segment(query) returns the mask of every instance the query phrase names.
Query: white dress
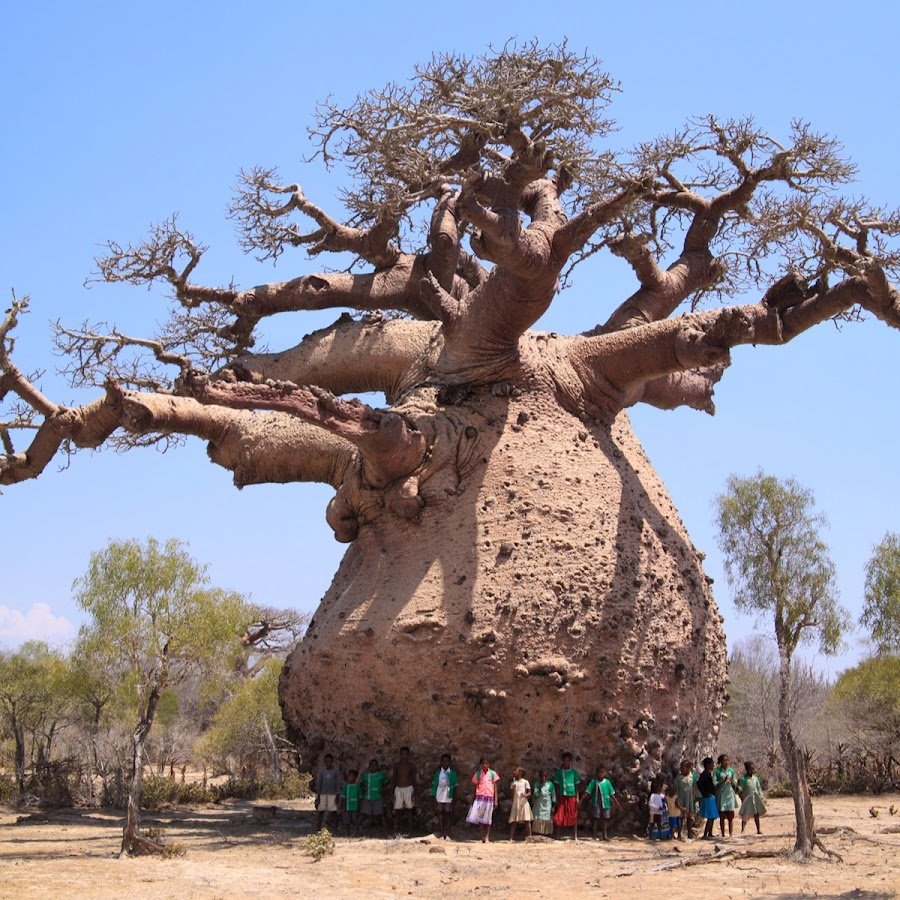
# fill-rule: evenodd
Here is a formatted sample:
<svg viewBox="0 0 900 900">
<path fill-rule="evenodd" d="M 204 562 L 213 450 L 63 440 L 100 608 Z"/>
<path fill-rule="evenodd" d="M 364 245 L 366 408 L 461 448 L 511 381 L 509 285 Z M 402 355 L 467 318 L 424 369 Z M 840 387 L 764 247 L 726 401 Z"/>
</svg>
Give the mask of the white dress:
<svg viewBox="0 0 900 900">
<path fill-rule="evenodd" d="M 530 789 L 530 784 L 525 778 L 513 780 L 511 784 L 512 794 L 512 804 L 509 820 L 510 824 L 517 823 L 531 822 L 533 818 L 532 811 L 528 800 L 526 794 Z"/>
</svg>

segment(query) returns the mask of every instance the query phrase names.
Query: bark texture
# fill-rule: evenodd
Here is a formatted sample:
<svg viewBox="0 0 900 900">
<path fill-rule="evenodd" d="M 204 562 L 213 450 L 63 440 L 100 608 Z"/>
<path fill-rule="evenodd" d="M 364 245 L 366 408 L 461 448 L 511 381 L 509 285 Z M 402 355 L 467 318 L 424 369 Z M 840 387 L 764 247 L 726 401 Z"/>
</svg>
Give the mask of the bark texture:
<svg viewBox="0 0 900 900">
<path fill-rule="evenodd" d="M 210 460 L 232 472 L 236 486 L 320 480 L 336 488 L 325 516 L 337 539 L 351 545 L 306 637 L 289 658 L 281 685 L 282 708 L 311 765 L 326 747 L 348 764 L 408 743 L 424 768 L 447 750 L 466 766 L 486 752 L 498 769 L 545 764 L 567 747 L 587 766 L 605 759 L 622 788 L 635 787 L 661 764 L 708 749 L 723 707 L 724 634 L 698 555 L 630 429 L 625 410 L 636 403 L 714 411 L 713 394 L 736 345 L 784 344 L 818 323 L 870 314 L 900 328 L 900 293 L 891 282 L 900 271 L 900 215 L 835 193 L 855 172 L 836 141 L 798 121 L 778 140 L 749 120 L 692 119 L 679 131 L 618 154 L 601 142 L 614 124 L 603 113 L 617 86 L 593 56 L 531 42 L 470 58 L 438 53 L 407 83 L 361 94 L 350 106 L 322 103 L 311 133 L 319 157 L 346 166 L 343 222 L 265 167 L 242 172 L 231 208 L 244 249 L 273 260 L 289 249 L 346 254 L 334 268 L 247 288 L 203 285 L 192 280 L 205 248 L 172 217 L 135 245 L 110 242 L 97 267 L 100 281 L 169 285 L 172 309 L 155 338 L 130 337 L 108 327 L 56 328 L 56 342 L 74 386 L 103 386 L 106 395 L 76 409 L 55 404 L 12 359 L 14 328 L 28 301 L 15 298 L 0 325 L 0 404 L 8 397 L 9 415 L 0 417 L 0 487 L 38 477 L 58 453 L 82 447 L 151 445 L 191 436 L 207 440 Z M 606 249 L 633 269 L 637 289 L 602 311 L 603 323 L 571 337 L 533 331 L 578 263 Z M 335 323 L 275 352 L 254 352 L 256 326 L 267 317 L 325 309 L 341 310 Z M 376 409 L 344 394 L 383 391 L 387 408 Z M 740 293 L 747 302 L 721 307 L 708 301 Z"/>
<path fill-rule="evenodd" d="M 571 749 L 583 767 L 606 759 L 626 789 L 661 766 L 708 747 L 724 704 L 725 652 L 722 625 L 697 553 L 623 414 L 611 425 L 588 425 L 561 409 L 553 396 L 537 393 L 506 399 L 483 392 L 447 411 L 459 419 L 457 459 L 434 480 L 420 483 L 426 502 L 418 522 L 404 522 L 378 508 L 351 546 L 302 643 L 289 658 L 282 679 L 282 709 L 310 764 L 327 751 L 354 767 L 370 754 L 390 758 L 403 743 L 414 748 L 423 769 L 449 751 L 464 769 L 486 753 L 499 772 L 554 763 L 562 749 Z"/>
</svg>

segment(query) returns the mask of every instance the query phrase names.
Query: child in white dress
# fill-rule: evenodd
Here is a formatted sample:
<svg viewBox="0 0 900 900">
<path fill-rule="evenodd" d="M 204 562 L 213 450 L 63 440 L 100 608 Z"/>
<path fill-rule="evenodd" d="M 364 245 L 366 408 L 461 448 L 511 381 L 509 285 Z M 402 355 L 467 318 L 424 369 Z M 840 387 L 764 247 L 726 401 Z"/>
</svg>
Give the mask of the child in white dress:
<svg viewBox="0 0 900 900">
<path fill-rule="evenodd" d="M 529 800 L 532 792 L 530 784 L 524 777 L 524 770 L 518 766 L 514 771 L 514 775 L 511 785 L 512 803 L 509 820 L 510 830 L 510 841 L 514 840 L 515 833 L 518 825 L 523 824 L 526 828 L 526 836 L 529 840 L 532 836 L 532 822 L 533 816 Z"/>
</svg>

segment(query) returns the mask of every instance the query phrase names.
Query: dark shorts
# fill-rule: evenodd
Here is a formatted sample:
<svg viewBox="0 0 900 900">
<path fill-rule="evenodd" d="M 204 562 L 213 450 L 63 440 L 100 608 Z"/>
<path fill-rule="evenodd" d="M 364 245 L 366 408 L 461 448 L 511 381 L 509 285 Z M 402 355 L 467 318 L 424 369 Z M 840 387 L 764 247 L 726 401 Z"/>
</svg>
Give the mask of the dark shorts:
<svg viewBox="0 0 900 900">
<path fill-rule="evenodd" d="M 681 824 L 681 816 L 670 816 L 669 821 L 671 827 L 675 829 L 680 828 Z"/>
<path fill-rule="evenodd" d="M 720 811 L 719 815 L 721 819 L 730 821 L 734 819 L 734 810 L 728 810 L 726 811 Z"/>
<path fill-rule="evenodd" d="M 592 818 L 597 819 L 611 819 L 611 807 L 603 808 L 600 804 L 594 803 L 592 806 Z"/>
<path fill-rule="evenodd" d="M 345 825 L 356 825 L 359 819 L 359 810 L 345 810 L 342 811 L 342 823 Z"/>
<path fill-rule="evenodd" d="M 436 802 L 436 807 L 439 812 L 450 812 L 453 806 L 452 801 L 447 802 Z"/>
<path fill-rule="evenodd" d="M 379 799 L 370 800 L 368 799 L 361 800 L 360 812 L 366 816 L 381 816 L 383 813 L 383 801 Z"/>
</svg>

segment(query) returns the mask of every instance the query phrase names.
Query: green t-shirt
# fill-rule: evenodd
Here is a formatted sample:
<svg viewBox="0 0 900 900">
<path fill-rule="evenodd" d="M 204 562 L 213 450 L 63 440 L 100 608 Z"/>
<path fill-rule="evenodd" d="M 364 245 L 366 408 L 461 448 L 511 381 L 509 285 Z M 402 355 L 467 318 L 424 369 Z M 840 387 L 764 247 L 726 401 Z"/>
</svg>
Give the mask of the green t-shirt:
<svg viewBox="0 0 900 900">
<path fill-rule="evenodd" d="M 604 778 L 598 781 L 595 777 L 587 785 L 586 791 L 594 803 L 600 802 L 601 809 L 609 809 L 611 806 L 612 798 L 616 791 L 608 778 Z"/>
<path fill-rule="evenodd" d="M 383 786 L 390 778 L 383 772 L 372 772 L 366 771 L 361 777 L 363 796 L 365 800 L 376 800 L 381 799 Z"/>
<path fill-rule="evenodd" d="M 361 787 L 358 782 L 350 783 L 349 782 L 344 784 L 341 790 L 341 795 L 344 801 L 344 808 L 348 811 L 358 811 L 361 792 Z"/>
<path fill-rule="evenodd" d="M 554 775 L 554 780 L 556 784 L 559 797 L 577 797 L 577 784 L 583 780 L 574 768 L 558 768 Z"/>
</svg>

